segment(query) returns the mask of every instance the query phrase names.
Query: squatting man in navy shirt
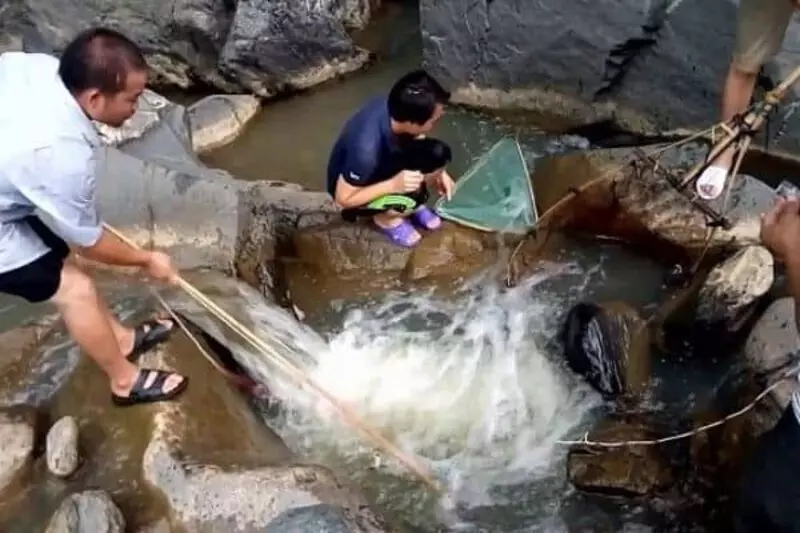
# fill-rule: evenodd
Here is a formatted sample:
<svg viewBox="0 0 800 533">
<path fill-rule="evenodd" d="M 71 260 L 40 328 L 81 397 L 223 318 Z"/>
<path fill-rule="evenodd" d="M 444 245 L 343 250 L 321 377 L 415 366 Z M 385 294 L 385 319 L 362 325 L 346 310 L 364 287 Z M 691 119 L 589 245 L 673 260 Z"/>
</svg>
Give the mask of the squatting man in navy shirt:
<svg viewBox="0 0 800 533">
<path fill-rule="evenodd" d="M 133 115 L 148 78 L 146 61 L 136 45 L 118 32 L 97 28 L 80 33 L 64 50 L 60 59 L 44 54 L 9 52 L 0 55 L 0 291 L 33 302 L 51 302 L 57 308 L 71 337 L 104 372 L 110 381 L 111 398 L 118 406 L 171 399 L 186 389 L 188 379 L 173 372 L 136 367 L 136 358 L 144 351 L 167 338 L 176 325 L 170 320 L 150 320 L 134 329 L 124 326 L 113 316 L 89 275 L 70 258 L 71 247 L 82 256 L 105 264 L 139 267 L 153 279 L 175 283 L 179 277 L 168 256 L 160 252 L 133 249 L 105 229 L 96 208 L 96 152 L 101 142 L 91 120 L 118 127 Z"/>
<path fill-rule="evenodd" d="M 397 245 L 411 248 L 420 241 L 421 235 L 415 226 L 428 231 L 437 230 L 441 225 L 441 218 L 425 205 L 428 198 L 428 186 L 434 187 L 449 200 L 455 184 L 445 169 L 452 157 L 450 147 L 442 141 L 426 137 L 444 113 L 444 108 L 451 96 L 436 80 L 422 69 L 407 74 L 396 82 L 387 96 L 379 96 L 368 102 L 348 120 L 334 146 L 328 163 L 327 190 L 341 208 L 343 219 L 353 221 L 361 217 L 369 217 L 381 232 Z"/>
</svg>

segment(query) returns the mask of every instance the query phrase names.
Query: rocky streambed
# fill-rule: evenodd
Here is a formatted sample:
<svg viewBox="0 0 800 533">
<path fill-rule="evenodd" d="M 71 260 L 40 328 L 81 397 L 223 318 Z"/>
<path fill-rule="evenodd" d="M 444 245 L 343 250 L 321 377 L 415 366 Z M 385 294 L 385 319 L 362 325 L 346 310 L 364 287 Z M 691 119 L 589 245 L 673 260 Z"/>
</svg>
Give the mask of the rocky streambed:
<svg viewBox="0 0 800 533">
<path fill-rule="evenodd" d="M 364 66 L 370 57 L 347 32 L 365 26 L 378 2 L 188 2 L 172 9 L 146 2 L 113 9 L 98 3 L 67 9 L 45 1 L 26 0 L 0 9 L 5 47 L 56 51 L 72 32 L 91 20 L 134 29 L 161 83 L 185 88 L 210 87 L 223 93 L 184 107 L 148 91 L 136 116 L 121 130 L 102 129 L 107 144 L 101 151 L 100 200 L 104 218 L 143 245 L 166 248 L 201 288 L 234 313 L 246 307 L 239 285 L 245 283 L 268 300 L 312 321 L 335 300 L 431 286 L 445 297 L 488 268 L 494 281 L 522 283 L 563 250 L 566 236 L 613 241 L 662 265 L 664 295 L 649 313 L 618 298 L 589 299 L 555 319 L 564 327 L 555 349 L 570 372 L 603 395 L 602 415 L 589 429 L 589 440 L 651 440 L 702 425 L 749 402 L 798 344 L 791 306 L 779 270 L 758 241 L 758 216 L 774 201 L 773 185 L 796 172 L 800 163 L 790 155 L 753 151 L 730 199 L 732 229 L 711 231 L 690 204 L 645 167 L 628 164 L 636 157 L 632 148 L 576 150 L 536 158 L 532 177 L 541 214 L 552 208 L 540 230 L 524 238 L 486 234 L 450 224 L 412 251 L 395 249 L 367 226 L 343 224 L 327 196 L 284 181 L 245 181 L 203 164 L 197 155 L 232 142 L 254 117 L 270 114 L 258 99 L 294 91 Z M 180 402 L 121 412 L 111 407 L 101 373 L 82 359 L 49 309 L 8 303 L 13 311 L 3 335 L 7 354 L 0 363 L 0 443 L 0 527 L 4 532 L 59 531 L 242 532 L 402 530 L 403 520 L 387 522 L 373 496 L 328 468 L 303 462 L 256 414 L 246 393 L 227 382 L 181 333 L 146 361 L 190 374 L 195 385 Z M 547 10 L 496 0 L 472 8 L 464 19 L 453 6 L 421 0 L 421 22 L 426 62 L 469 105 L 548 113 L 548 129 L 586 134 L 621 130 L 626 144 L 680 135 L 664 130 L 710 123 L 732 33 L 716 25 L 718 51 L 707 46 L 707 27 L 696 26 L 716 4 L 624 8 L 617 5 L 586 7 L 593 17 L 554 4 Z M 794 384 L 788 381 L 749 414 L 714 430 L 666 445 L 615 449 L 576 445 L 569 450 L 564 472 L 577 493 L 557 514 L 579 509 L 567 521 L 570 531 L 624 530 L 624 525 L 581 510 L 625 503 L 657 515 L 652 524 L 728 532 L 728 499 L 754 438 L 772 426 L 788 403 Z M 703 374 L 714 367 L 705 395 L 666 410 L 658 398 L 665 367 L 678 363 L 679 372 Z M 131 321 L 155 309 L 155 302 L 118 276 L 98 271 L 117 311 Z M 564 47 L 542 46 L 551 31 L 530 32 L 531 20 L 550 29 L 566 19 L 593 21 L 593 26 L 555 35 Z M 696 143 L 665 155 L 664 167 L 677 173 L 703 154 L 704 144 Z M 238 372 L 251 369 L 205 336 L 209 349 Z M 587 365 L 586 339 L 603 345 L 601 365 Z M 629 46 L 653 18 L 661 23 L 641 47 Z M 779 144 L 790 149 L 796 136 L 789 127 Z M 57 12 L 64 22 L 51 25 Z"/>
<path fill-rule="evenodd" d="M 619 380 L 613 389 L 604 391 L 595 369 L 569 365 L 606 396 L 611 414 L 589 433 L 590 440 L 651 439 L 692 427 L 749 400 L 760 386 L 757 376 L 780 362 L 796 338 L 788 305 L 770 257 L 758 244 L 758 215 L 774 201 L 770 186 L 747 175 L 732 192 L 731 230 L 717 230 L 705 246 L 710 231 L 688 202 L 643 168 L 627 163 L 633 153 L 628 149 L 594 150 L 539 159 L 532 177 L 542 212 L 552 209 L 537 233 L 522 240 L 477 232 L 450 224 L 412 251 L 393 248 L 368 227 L 342 224 L 327 197 L 284 182 L 245 182 L 201 164 L 194 153 L 203 146 L 234 138 L 259 105 L 247 96 L 213 97 L 187 109 L 148 92 L 136 117 L 121 130 L 105 131 L 100 192 L 103 215 L 142 245 L 167 248 L 201 288 L 237 309 L 237 282 L 201 272 L 208 269 L 235 277 L 304 317 L 337 297 L 376 294 L 408 285 L 450 288 L 491 266 L 519 245 L 512 262 L 515 281 L 523 280 L 558 249 L 561 234 L 614 238 L 670 268 L 677 264 L 692 275 L 665 280 L 668 295 L 648 318 L 621 302 L 587 302 L 586 320 L 596 320 Z M 347 488 L 325 467 L 299 464 L 283 442 L 254 414 L 245 396 L 200 357 L 182 334 L 147 358 L 153 363 L 189 374 L 196 385 L 180 402 L 124 411 L 111 408 L 101 373 L 80 357 L 51 313 L 39 308 L 27 310 L 36 319 L 3 334 L 9 355 L 2 366 L 4 455 L 0 475 L 4 485 L 0 515 L 7 531 L 28 531 L 49 524 L 49 531 L 295 531 L 326 527 L 331 531 L 382 531 L 391 529 L 354 487 Z M 788 402 L 789 383 L 749 417 L 667 447 L 604 450 L 578 445 L 569 454 L 566 473 L 574 486 L 591 497 L 662 502 L 662 506 L 685 515 L 721 517 L 726 491 L 715 481 L 734 474 L 753 437 L 768 428 Z M 730 343 L 712 347 L 742 372 L 727 387 L 734 391 L 667 420 L 647 399 L 653 385 L 654 352 L 670 354 L 676 342 L 692 343 L 695 358 L 709 357 L 698 340 L 711 334 Z M 107 273 L 98 272 L 117 310 L 130 321 L 154 309 L 154 303 Z M 702 145 L 692 145 L 664 160 L 669 168 L 682 169 L 702 153 Z"/>
</svg>

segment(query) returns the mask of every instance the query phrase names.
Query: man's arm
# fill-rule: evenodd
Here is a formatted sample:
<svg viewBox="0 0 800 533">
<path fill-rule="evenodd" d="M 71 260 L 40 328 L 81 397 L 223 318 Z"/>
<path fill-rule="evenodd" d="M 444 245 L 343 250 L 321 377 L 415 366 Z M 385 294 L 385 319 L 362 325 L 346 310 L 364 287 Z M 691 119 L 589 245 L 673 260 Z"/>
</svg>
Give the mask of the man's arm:
<svg viewBox="0 0 800 533">
<path fill-rule="evenodd" d="M 14 184 L 22 194 L 48 218 L 54 226 L 54 230 L 70 244 L 76 247 L 80 254 L 90 259 L 112 265 L 145 267 L 149 262 L 151 253 L 132 248 L 104 229 L 96 210 L 95 165 L 91 148 L 80 142 L 63 142 L 35 151 L 33 162 Z"/>
<path fill-rule="evenodd" d="M 365 205 L 379 197 L 396 192 L 393 179 L 387 180 L 371 185 L 359 187 L 353 185 L 346 180 L 343 175 L 337 181 L 335 195 L 335 200 L 337 204 L 344 208 L 351 208 Z"/>
<path fill-rule="evenodd" d="M 396 192 L 395 182 L 390 179 L 368 185 L 377 171 L 380 164 L 381 150 L 380 139 L 363 136 L 348 147 L 348 152 L 341 173 L 338 177 L 335 192 L 335 200 L 337 204 L 344 208 L 360 207 L 379 197 Z"/>
</svg>

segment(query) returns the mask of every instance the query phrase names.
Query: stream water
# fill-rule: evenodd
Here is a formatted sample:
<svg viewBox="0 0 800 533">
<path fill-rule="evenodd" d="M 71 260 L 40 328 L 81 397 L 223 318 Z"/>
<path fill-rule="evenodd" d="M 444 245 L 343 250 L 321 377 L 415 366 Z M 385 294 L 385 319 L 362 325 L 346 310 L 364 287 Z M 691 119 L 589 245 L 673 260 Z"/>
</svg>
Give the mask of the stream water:
<svg viewBox="0 0 800 533">
<path fill-rule="evenodd" d="M 298 454 L 326 464 L 361 487 L 380 511 L 409 531 L 436 532 L 446 517 L 451 530 L 501 533 L 583 531 L 633 532 L 681 530 L 679 524 L 664 525 L 641 506 L 589 501 L 576 496 L 565 478 L 565 448 L 555 441 L 578 434 L 604 413 L 604 403 L 583 381 L 567 371 L 555 338 L 564 313 L 579 300 L 624 300 L 647 316 L 664 297 L 662 268 L 611 243 L 571 242 L 549 263 L 511 291 L 499 287 L 488 274 L 471 279 L 452 296 L 435 296 L 427 291 L 395 292 L 377 297 L 336 300 L 307 317 L 307 324 L 266 301 L 254 290 L 241 286 L 247 305 L 237 312 L 247 314 L 257 333 L 283 355 L 308 368 L 319 384 L 354 408 L 409 453 L 419 457 L 446 485 L 459 513 L 445 516 L 428 490 L 389 457 L 376 457 L 371 446 L 341 420 L 325 401 L 283 379 L 281 372 L 186 301 L 181 304 L 197 322 L 227 339 L 241 363 L 285 402 L 286 410 L 264 412 L 264 418 Z M 386 20 L 360 37 L 378 40 L 382 59 L 369 71 L 266 107 L 241 138 L 229 146 L 204 156 L 205 162 L 247 179 L 283 179 L 321 190 L 329 149 L 344 120 L 367 98 L 386 89 L 400 74 L 419 65 L 420 47 L 414 4 L 390 5 Z M 437 134 L 452 144 L 455 154 L 454 171 L 456 175 L 503 135 L 517 135 L 533 167 L 537 158 L 550 153 L 586 147 L 585 139 L 547 137 L 535 126 L 454 109 L 447 114 Z M 689 377 L 678 361 L 656 362 L 652 402 L 684 409 L 691 394 L 712 390 L 721 370 L 714 365 Z M 0 298 L 0 320 L 5 328 L 16 326 L 27 307 Z"/>
<path fill-rule="evenodd" d="M 353 480 L 392 522 L 420 532 L 438 531 L 445 517 L 452 531 L 520 532 L 601 531 L 644 531 L 663 520 L 634 505 L 604 504 L 576 497 L 565 478 L 566 449 L 555 441 L 579 434 L 606 412 L 600 397 L 565 367 L 556 334 L 567 309 L 581 300 L 625 300 L 646 316 L 664 296 L 662 268 L 613 244 L 575 241 L 515 289 L 505 290 L 483 275 L 472 279 L 455 294 L 441 298 L 425 292 L 398 292 L 378 297 L 333 301 L 304 324 L 288 312 L 268 304 L 252 289 L 241 287 L 241 295 L 248 302 L 244 311 L 259 335 L 279 353 L 309 371 L 318 384 L 353 408 L 407 452 L 417 457 L 447 485 L 449 498 L 457 504 L 458 514 L 442 516 L 440 503 L 421 482 L 390 457 L 375 456 L 374 448 L 340 418 L 327 401 L 291 381 L 263 355 L 253 351 L 185 301 L 184 309 L 215 335 L 223 337 L 246 368 L 284 401 L 284 410 L 264 412 L 265 421 L 300 455 L 330 466 L 344 478 Z M 668 390 L 681 390 L 678 409 L 686 409 L 686 395 L 703 388 L 702 381 L 680 382 L 674 368 Z M 663 396 L 656 377 L 651 401 L 669 409 L 670 395 Z"/>
</svg>

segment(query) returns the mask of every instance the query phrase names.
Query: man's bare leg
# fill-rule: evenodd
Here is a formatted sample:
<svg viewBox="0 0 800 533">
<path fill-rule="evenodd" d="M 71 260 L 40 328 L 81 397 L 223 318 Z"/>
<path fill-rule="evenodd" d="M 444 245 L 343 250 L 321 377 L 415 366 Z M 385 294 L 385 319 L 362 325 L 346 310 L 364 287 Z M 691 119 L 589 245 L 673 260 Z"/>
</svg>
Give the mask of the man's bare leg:
<svg viewBox="0 0 800 533">
<path fill-rule="evenodd" d="M 120 352 L 126 356 L 133 351 L 135 339 L 135 332 L 133 328 L 124 326 L 114 314 L 110 310 L 107 304 L 100 294 L 97 295 L 102 307 L 106 312 L 106 317 L 120 348 Z M 170 327 L 175 327 L 170 323 L 170 319 L 160 319 L 156 319 Z"/>
<path fill-rule="evenodd" d="M 62 270 L 59 288 L 52 300 L 61 313 L 68 331 L 73 338 L 92 360 L 102 369 L 109 379 L 112 392 L 122 398 L 128 395 L 138 376 L 139 369 L 124 357 L 119 342 L 112 326 L 111 313 L 105 305 L 90 277 L 70 262 L 66 262 Z M 179 385 L 184 378 L 176 374 L 165 381 L 163 391 L 169 392 Z"/>
<path fill-rule="evenodd" d="M 757 79 L 757 73 L 752 73 L 741 70 L 735 61 L 731 63 L 724 87 L 722 100 L 721 119 L 726 122 L 730 120 L 747 109 L 752 97 Z M 722 192 L 728 172 L 732 165 L 735 154 L 735 144 L 723 152 L 719 156 L 702 174 L 697 181 L 697 191 L 701 198 L 710 199 L 718 197 Z"/>
</svg>

